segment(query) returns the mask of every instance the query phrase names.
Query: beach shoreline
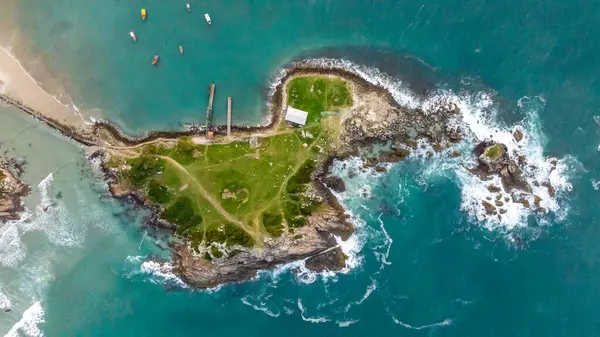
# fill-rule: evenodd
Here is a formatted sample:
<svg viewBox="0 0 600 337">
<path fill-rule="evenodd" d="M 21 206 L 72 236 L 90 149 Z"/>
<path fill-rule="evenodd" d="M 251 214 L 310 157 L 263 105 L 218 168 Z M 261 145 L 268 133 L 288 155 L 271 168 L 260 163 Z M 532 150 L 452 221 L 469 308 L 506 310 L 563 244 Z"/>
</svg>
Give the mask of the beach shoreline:
<svg viewBox="0 0 600 337">
<path fill-rule="evenodd" d="M 52 120 L 67 128 L 80 130 L 84 132 L 90 126 L 79 113 L 74 106 L 71 107 L 59 101 L 56 97 L 44 90 L 36 80 L 31 76 L 14 55 L 12 55 L 5 47 L 0 47 L 0 93 L 4 103 L 18 107 L 19 103 L 25 105 L 39 117 Z"/>
</svg>

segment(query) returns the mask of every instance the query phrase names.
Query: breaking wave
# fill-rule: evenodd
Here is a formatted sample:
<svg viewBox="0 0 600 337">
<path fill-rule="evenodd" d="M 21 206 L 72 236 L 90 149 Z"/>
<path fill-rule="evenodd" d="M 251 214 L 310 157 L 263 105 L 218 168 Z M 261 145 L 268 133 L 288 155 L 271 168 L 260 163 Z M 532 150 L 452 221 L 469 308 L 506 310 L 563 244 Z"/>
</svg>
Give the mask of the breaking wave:
<svg viewBox="0 0 600 337">
<path fill-rule="evenodd" d="M 272 294 L 265 296 L 259 296 L 255 298 L 251 296 L 247 296 L 242 298 L 242 303 L 251 307 L 255 310 L 260 311 L 272 317 L 280 317 L 280 311 L 273 312 L 268 306 L 269 299 L 272 297 Z"/>
<path fill-rule="evenodd" d="M 22 319 L 13 326 L 8 336 L 21 336 L 25 333 L 29 336 L 41 336 L 37 324 L 43 321 L 43 311 L 38 301 L 43 298 L 50 282 L 55 278 L 56 255 L 82 246 L 86 236 L 87 229 L 91 226 L 104 226 L 100 210 L 89 205 L 85 195 L 81 194 L 77 185 L 69 190 L 70 196 L 57 197 L 53 188 L 55 174 L 50 173 L 33 190 L 29 198 L 34 200 L 34 206 L 23 214 L 20 220 L 8 222 L 0 231 L 0 285 L 0 309 L 14 311 L 34 303 L 31 307 L 24 312 Z M 74 196 L 79 203 L 72 207 L 66 201 Z M 67 258 L 62 263 L 69 263 Z"/>
<path fill-rule="evenodd" d="M 272 82 L 271 89 L 275 90 L 290 69 L 303 68 L 341 69 L 356 74 L 372 84 L 382 87 L 389 91 L 396 101 L 403 106 L 422 109 L 426 113 L 436 107 L 440 101 L 456 104 L 462 112 L 461 116 L 448 123 L 461 129 L 466 136 L 460 144 L 436 154 L 431 159 L 427 154 L 432 148 L 420 149 L 410 156 L 423 161 L 422 172 L 424 183 L 432 177 L 441 175 L 455 182 L 461 190 L 461 209 L 466 212 L 473 221 L 490 230 L 510 230 L 514 228 L 526 226 L 529 218 L 534 218 L 539 224 L 547 224 L 547 215 L 552 212 L 559 221 L 565 218 L 568 211 L 568 206 L 563 197 L 573 188 L 569 181 L 570 175 L 580 165 L 574 157 L 551 158 L 544 155 L 545 138 L 537 115 L 546 105 L 545 99 L 540 96 L 525 96 L 518 100 L 516 109 L 525 116 L 523 120 L 511 126 L 506 125 L 498 118 L 499 110 L 490 92 L 480 90 L 473 92 L 464 89 L 457 92 L 446 89 L 440 89 L 422 98 L 413 92 L 401 81 L 376 69 L 361 65 L 345 60 L 322 58 L 315 58 L 292 63 L 287 69 L 283 69 Z M 474 166 L 474 160 L 470 154 L 473 146 L 484 140 L 492 140 L 506 145 L 511 155 L 515 157 L 523 156 L 528 162 L 522 166 L 523 176 L 532 189 L 532 193 L 527 194 L 502 190 L 498 200 L 503 214 L 488 214 L 481 202 L 487 200 L 495 201 L 498 195 L 487 190 L 490 184 L 501 186 L 500 180 L 483 181 L 471 174 L 466 168 Z M 369 197 L 374 184 L 362 180 L 358 187 L 364 197 Z M 462 152 L 461 158 L 450 159 L 449 154 L 454 151 Z M 513 202 L 513 193 L 519 201 L 526 200 L 531 207 L 524 207 L 522 202 Z M 518 142 L 512 134 L 518 130 L 524 138 Z M 355 157 L 349 161 L 360 160 Z"/>
<path fill-rule="evenodd" d="M 392 317 L 394 322 L 397 324 L 402 326 L 408 329 L 417 330 L 428 329 L 447 326 L 452 324 L 452 320 L 450 319 L 446 319 L 441 322 L 426 325 L 418 326 L 414 326 L 403 322 L 394 317 Z"/>
<path fill-rule="evenodd" d="M 7 295 L 6 295 L 2 292 L 2 288 L 0 286 L 0 310 L 7 310 L 11 308 L 11 302 Z"/>
<path fill-rule="evenodd" d="M 137 275 L 144 275 L 146 280 L 150 281 L 152 283 L 167 286 L 175 286 L 181 288 L 188 288 L 187 284 L 173 273 L 173 266 L 168 262 L 160 262 L 147 259 L 147 256 L 128 256 L 127 261 L 134 266 L 132 271 L 128 272 L 128 278 Z"/>
<path fill-rule="evenodd" d="M 40 337 L 45 336 L 38 326 L 38 325 L 45 322 L 45 313 L 42 307 L 40 302 L 38 301 L 26 310 L 24 312 L 21 319 L 15 324 L 14 324 L 5 337 L 20 337 L 24 336 L 33 337 Z"/>
<path fill-rule="evenodd" d="M 325 323 L 330 321 L 331 320 L 326 317 L 308 317 L 304 314 L 306 314 L 306 308 L 303 306 L 302 301 L 299 297 L 297 303 L 299 310 L 300 310 L 302 319 L 305 321 L 313 323 Z"/>
<path fill-rule="evenodd" d="M 375 69 L 357 65 L 348 61 L 327 59 L 311 59 L 292 64 L 291 68 L 305 67 L 310 68 L 341 69 L 352 72 L 372 83 L 387 89 L 400 104 L 429 112 L 441 101 L 456 104 L 462 113 L 459 117 L 449 121 L 450 126 L 460 128 L 464 136 L 461 142 L 439 152 L 433 150 L 430 144 L 421 140 L 416 150 L 412 152 L 407 160 L 418 164 L 419 170 L 414 178 L 418 185 L 413 187 L 405 178 L 398 186 L 396 210 L 400 215 L 399 207 L 410 193 L 410 188 L 426 187 L 432 180 L 441 178 L 451 181 L 459 188 L 461 197 L 460 208 L 472 222 L 487 230 L 504 232 L 527 226 L 530 219 L 534 219 L 538 224 L 549 224 L 549 214 L 559 221 L 565 218 L 568 211 L 567 195 L 571 191 L 570 176 L 580 165 L 574 157 L 552 158 L 544 155 L 545 140 L 538 115 L 545 105 L 543 97 L 522 97 L 514 108 L 525 117 L 515 125 L 505 125 L 499 117 L 499 109 L 491 93 L 483 91 L 471 92 L 464 90 L 456 92 L 442 88 L 425 97 L 418 97 L 400 81 Z M 340 327 L 346 327 L 358 321 L 346 316 L 366 301 L 378 288 L 377 274 L 393 262 L 388 258 L 394 241 L 386 229 L 381 212 L 368 208 L 373 206 L 367 202 L 380 187 L 381 178 L 388 173 L 378 172 L 372 167 L 366 167 L 360 157 L 350 157 L 342 161 L 336 160 L 332 163 L 331 173 L 343 179 L 347 190 L 340 193 L 332 191 L 345 207 L 356 230 L 348 241 L 337 240 L 348 257 L 347 264 L 342 273 L 360 273 L 369 270 L 372 274 L 361 298 L 345 302 L 339 301 L 341 294 L 329 293 L 328 282 L 339 282 L 335 273 L 315 273 L 305 268 L 304 261 L 298 261 L 280 266 L 274 270 L 259 273 L 259 279 L 270 279 L 269 285 L 258 298 L 244 297 L 241 302 L 270 316 L 278 316 L 282 311 L 291 316 L 295 311 L 290 305 L 275 306 L 270 298 L 273 294 L 272 288 L 277 288 L 281 279 L 291 271 L 294 279 L 300 283 L 313 283 L 318 280 L 322 280 L 324 302 L 316 303 L 302 297 L 283 299 L 295 302 L 302 320 L 314 323 L 333 323 Z M 512 158 L 524 157 L 528 161 L 521 166 L 523 177 L 533 190 L 528 194 L 505 190 L 499 178 L 483 182 L 467 169 L 476 166 L 476 160 L 471 154 L 473 147 L 485 139 L 505 144 Z M 405 328 L 415 330 L 434 329 L 450 325 L 454 321 L 449 318 L 437 323 L 422 325 L 412 325 L 404 322 L 392 315 L 393 322 Z M 486 200 L 499 201 L 502 216 L 488 214 L 482 204 Z M 379 262 L 379 269 L 374 270 L 362 264 L 365 260 L 374 259 Z M 272 83 L 271 89 L 275 90 L 287 72 L 285 68 Z M 513 193 L 522 200 L 528 200 L 531 207 L 524 207 L 523 203 L 513 201 Z M 493 193 L 487 188 L 491 185 L 499 186 L 501 193 Z M 458 158 L 449 156 L 454 151 L 462 153 Z M 328 316 L 318 315 L 324 310 L 328 311 Z M 522 137 L 516 137 L 517 130 Z M 388 169 L 395 164 L 387 164 Z M 514 240 L 509 234 L 508 240 Z"/>
</svg>

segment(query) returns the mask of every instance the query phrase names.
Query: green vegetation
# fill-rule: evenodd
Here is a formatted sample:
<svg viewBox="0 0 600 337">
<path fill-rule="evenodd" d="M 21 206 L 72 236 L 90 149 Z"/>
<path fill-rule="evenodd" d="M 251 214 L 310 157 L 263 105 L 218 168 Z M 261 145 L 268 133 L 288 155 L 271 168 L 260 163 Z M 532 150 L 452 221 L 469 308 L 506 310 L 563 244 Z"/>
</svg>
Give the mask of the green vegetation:
<svg viewBox="0 0 600 337">
<path fill-rule="evenodd" d="M 263 225 L 265 228 L 265 230 L 274 236 L 279 236 L 283 233 L 284 227 L 282 222 L 283 218 L 282 214 L 276 214 L 264 213 L 262 219 Z"/>
<path fill-rule="evenodd" d="M 217 247 L 213 246 L 211 248 L 212 257 L 213 256 L 217 258 L 221 258 L 223 255 L 223 254 Z"/>
<path fill-rule="evenodd" d="M 191 241 L 194 246 L 210 247 L 210 254 L 204 254 L 207 259 L 224 256 L 213 244 L 251 247 L 262 244 L 265 236 L 276 237 L 305 225 L 308 216 L 320 207 L 320 202 L 307 195 L 312 175 L 318 162 L 326 153 L 332 142 L 332 128 L 328 125 L 336 123 L 311 123 L 302 129 L 277 128 L 277 133 L 257 139 L 252 146 L 248 140 L 221 144 L 202 145 L 194 143 L 190 137 L 181 137 L 176 145 L 169 147 L 151 144 L 124 153 L 123 157 L 113 157 L 107 165 L 117 168 L 129 168 L 120 171 L 121 184 L 141 190 L 152 201 L 161 206 L 161 217 L 176 226 L 176 233 Z M 288 90 L 294 94 L 294 103 L 298 108 L 310 111 L 313 121 L 318 121 L 320 112 L 325 109 L 331 110 L 351 104 L 351 95 L 345 83 L 338 79 L 322 77 L 304 77 L 293 80 Z M 234 250 L 229 252 L 229 256 L 240 252 Z M 334 116 L 321 119 L 329 121 Z"/>
<path fill-rule="evenodd" d="M 503 152 L 500 144 L 497 144 L 490 146 L 485 149 L 484 155 L 492 160 L 495 160 L 500 158 L 503 154 Z"/>
<path fill-rule="evenodd" d="M 352 105 L 352 96 L 346 82 L 340 79 L 323 76 L 311 76 L 309 77 L 297 77 L 290 81 L 287 88 L 288 104 L 293 107 L 308 112 L 307 123 L 318 122 L 321 117 L 321 112 L 326 111 L 339 111 L 340 108 Z"/>
</svg>

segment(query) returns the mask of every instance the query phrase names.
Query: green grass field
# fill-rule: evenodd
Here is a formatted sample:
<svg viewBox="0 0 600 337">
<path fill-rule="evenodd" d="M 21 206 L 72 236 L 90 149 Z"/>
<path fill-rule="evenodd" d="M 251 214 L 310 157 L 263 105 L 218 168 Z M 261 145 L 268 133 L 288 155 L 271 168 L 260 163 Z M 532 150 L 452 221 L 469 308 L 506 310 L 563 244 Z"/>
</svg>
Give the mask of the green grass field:
<svg viewBox="0 0 600 337">
<path fill-rule="evenodd" d="M 196 244 L 210 245 L 216 243 L 247 246 L 262 245 L 264 236 L 279 236 L 305 224 L 307 216 L 319 208 L 320 202 L 305 195 L 316 164 L 326 154 L 331 143 L 331 132 L 323 123 L 313 123 L 301 129 L 287 129 L 272 136 L 258 138 L 258 143 L 254 149 L 247 140 L 223 144 L 197 145 L 188 137 L 181 138 L 173 148 L 153 145 L 144 146 L 138 156 L 115 161 L 112 165 L 116 167 L 126 164 L 131 169 L 121 171 L 121 183 L 142 190 L 149 199 L 163 207 L 161 217 L 175 225 L 178 234 L 189 239 Z M 325 88 L 324 94 L 315 95 L 309 90 L 295 98 L 300 107 L 311 106 L 320 113 L 320 108 L 335 109 L 349 104 L 350 94 L 344 82 L 336 79 L 325 78 L 312 80 Z M 290 89 L 307 83 L 308 78 L 301 78 L 302 82 L 291 81 Z M 331 100 L 343 102 L 339 106 L 329 104 Z M 345 93 L 340 96 L 333 95 L 333 91 Z M 219 257 L 217 252 L 212 251 L 212 257 Z"/>
<path fill-rule="evenodd" d="M 352 96 L 346 82 L 340 79 L 322 76 L 311 76 L 309 77 L 298 77 L 291 80 L 287 88 L 288 105 L 301 110 L 308 112 L 307 124 L 320 121 L 322 111 L 337 111 L 341 108 L 352 105 Z"/>
</svg>

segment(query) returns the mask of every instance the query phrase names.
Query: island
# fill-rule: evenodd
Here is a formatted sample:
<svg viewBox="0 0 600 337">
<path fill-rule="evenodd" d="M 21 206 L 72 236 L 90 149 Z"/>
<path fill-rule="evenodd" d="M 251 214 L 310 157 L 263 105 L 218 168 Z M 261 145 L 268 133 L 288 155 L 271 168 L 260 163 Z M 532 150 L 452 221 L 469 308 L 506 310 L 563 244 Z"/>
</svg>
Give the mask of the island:
<svg viewBox="0 0 600 337">
<path fill-rule="evenodd" d="M 347 69 L 307 66 L 297 63 L 278 82 L 268 102 L 270 122 L 260 126 L 232 126 L 232 133 L 227 133 L 224 126 L 214 128 L 210 135 L 203 131 L 153 132 L 134 140 L 107 121 L 98 121 L 91 125 L 75 124 L 54 118 L 40 110 L 27 106 L 9 95 L 0 95 L 0 100 L 15 106 L 82 144 L 88 149 L 90 160 L 100 160 L 112 196 L 148 209 L 151 215 L 147 220 L 148 224 L 172 235 L 171 253 L 173 269 L 184 282 L 195 288 L 210 288 L 222 284 L 247 280 L 256 276 L 257 272 L 293 261 L 304 260 L 306 268 L 316 271 L 336 271 L 346 267 L 346 257 L 339 244 L 352 235 L 354 229 L 337 197 L 345 188 L 343 180 L 330 174 L 332 162 L 353 156 L 362 158 L 365 166 L 381 172 L 387 170 L 385 163 L 398 162 L 416 152 L 449 157 L 474 156 L 476 164 L 469 172 L 485 181 L 497 177 L 503 183 L 498 186 L 490 184 L 489 191 L 495 194 L 482 201 L 480 206 L 490 216 L 501 217 L 505 214 L 504 203 L 520 203 L 529 208 L 529 199 L 540 212 L 545 211 L 521 174 L 521 168 L 528 160 L 507 152 L 506 145 L 486 140 L 474 146 L 471 153 L 461 153 L 454 149 L 468 131 L 460 128 L 461 110 L 450 100 L 440 99 L 426 110 L 400 105 L 386 89 Z M 287 113 L 298 111 L 302 119 L 286 118 Z M 515 140 L 524 136 L 519 130 L 515 130 Z M 550 191 L 555 188 L 548 182 L 542 182 Z"/>
</svg>

